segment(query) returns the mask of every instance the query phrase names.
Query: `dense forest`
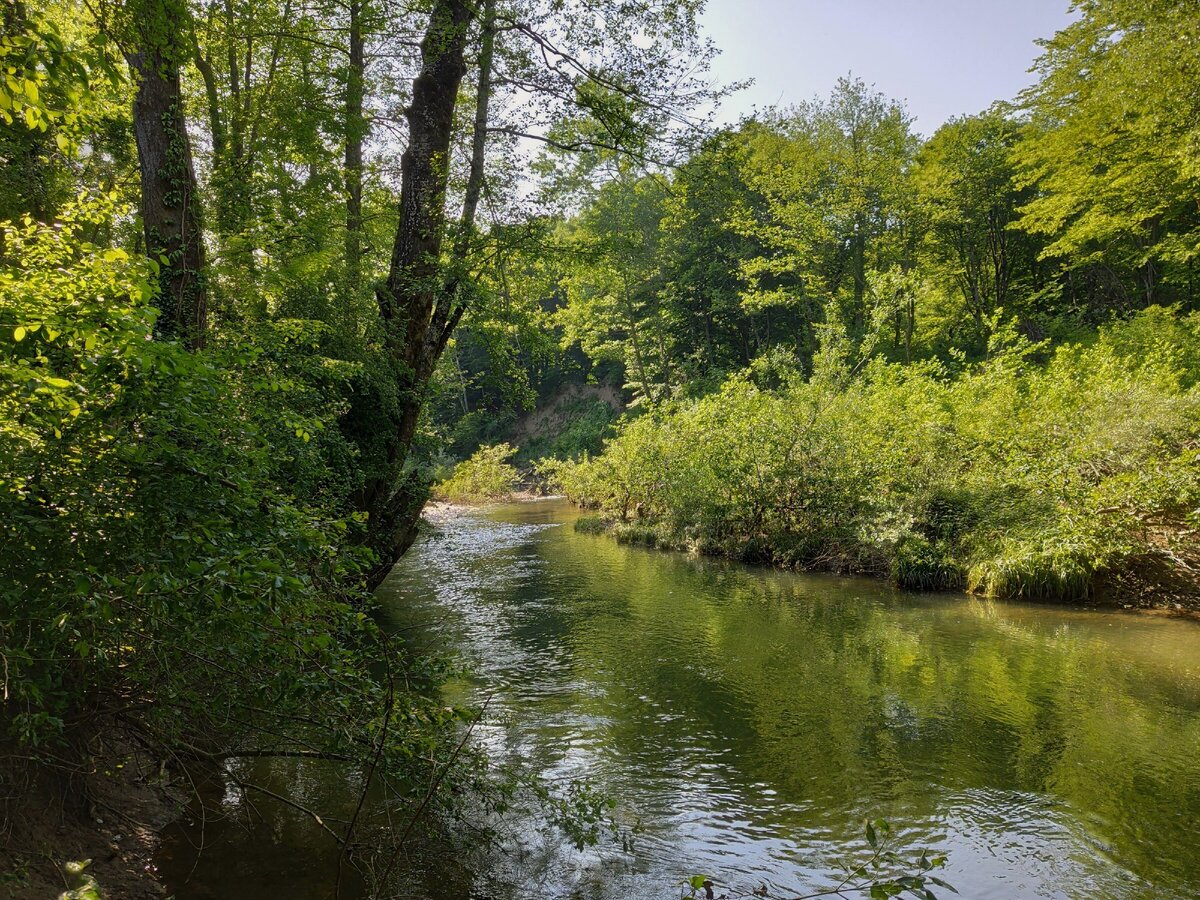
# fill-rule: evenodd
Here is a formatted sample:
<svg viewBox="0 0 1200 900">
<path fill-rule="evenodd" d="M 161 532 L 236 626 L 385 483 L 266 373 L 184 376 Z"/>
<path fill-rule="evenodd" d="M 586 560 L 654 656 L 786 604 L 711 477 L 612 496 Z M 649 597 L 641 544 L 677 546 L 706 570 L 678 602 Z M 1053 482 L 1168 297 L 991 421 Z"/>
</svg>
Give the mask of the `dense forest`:
<svg viewBox="0 0 1200 900">
<path fill-rule="evenodd" d="M 915 133 L 904 106 L 857 79 L 841 79 L 828 97 L 715 132 L 678 167 L 652 172 L 617 162 L 611 178 L 586 190 L 577 213 L 553 224 L 554 258 L 539 250 L 521 270 L 542 284 L 496 314 L 475 316 L 463 329 L 444 377 L 462 388 L 440 402 L 450 446 L 460 451 L 507 435 L 505 414 L 562 395 L 562 379 L 618 383 L 631 401 L 619 425 L 603 400 L 566 397 L 557 444 L 527 440 L 522 457 L 550 456 L 537 469 L 576 501 L 595 507 L 623 539 L 794 567 L 880 574 L 906 587 L 968 589 L 992 596 L 1152 605 L 1196 604 L 1200 332 L 1196 278 L 1200 233 L 1195 35 L 1200 17 L 1184 4 L 1088 3 L 1076 23 L 1044 43 L 1036 83 L 1015 102 L 949 121 L 926 139 Z M 486 452 L 448 484 L 453 488 L 473 469 L 495 472 Z"/>
<path fill-rule="evenodd" d="M 3 0 L 0 39 L 0 631 L 3 818 L 18 847 L 29 803 L 97 808 L 91 779 L 114 759 L 139 756 L 188 772 L 241 757 L 306 757 L 345 767 L 350 791 L 387 795 L 386 817 L 358 813 L 332 830 L 347 856 L 385 882 L 412 831 L 504 807 L 522 784 L 572 828 L 598 827 L 600 799 L 585 793 L 560 798 L 520 772 L 496 773 L 467 736 L 479 710 L 446 705 L 435 689 L 448 665 L 379 626 L 370 595 L 413 541 L 431 486 L 448 478 L 468 495 L 504 492 L 517 475 L 568 493 L 622 538 L 792 567 L 880 574 L 908 587 L 967 589 L 996 596 L 1194 607 L 1200 581 L 1200 12 L 1190 0 L 1076 0 L 1074 24 L 1043 42 L 1035 84 L 1018 98 L 919 135 L 903 105 L 851 75 L 824 97 L 720 127 L 713 117 L 725 92 L 705 75 L 715 47 L 699 31 L 700 0 L 262 0 Z"/>
</svg>

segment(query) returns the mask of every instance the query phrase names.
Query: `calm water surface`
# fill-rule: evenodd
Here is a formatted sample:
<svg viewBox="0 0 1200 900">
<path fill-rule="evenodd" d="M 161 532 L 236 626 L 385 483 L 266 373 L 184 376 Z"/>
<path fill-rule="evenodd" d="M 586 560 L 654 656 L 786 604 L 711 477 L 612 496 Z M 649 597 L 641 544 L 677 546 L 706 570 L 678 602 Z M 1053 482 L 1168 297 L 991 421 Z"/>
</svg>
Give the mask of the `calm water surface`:
<svg viewBox="0 0 1200 900">
<path fill-rule="evenodd" d="M 902 846 L 941 848 L 950 856 L 944 877 L 969 898 L 1190 898 L 1200 894 L 1200 623 L 1172 618 L 979 601 L 958 595 L 913 595 L 866 580 L 794 575 L 618 545 L 608 537 L 575 533 L 575 513 L 561 501 L 516 504 L 447 519 L 404 558 L 379 592 L 389 623 L 456 650 L 472 665 L 474 677 L 450 691 L 489 703 L 479 735 L 497 759 L 521 758 L 560 784 L 585 777 L 617 798 L 619 820 L 643 827 L 631 854 L 614 845 L 577 853 L 534 822 L 516 823 L 512 851 L 501 860 L 411 886 L 411 896 L 677 898 L 680 878 L 699 871 L 740 892 L 765 882 L 782 894 L 828 885 L 840 861 L 863 851 L 862 821 L 882 817 L 898 828 Z M 332 849 L 304 819 L 280 808 L 252 830 L 212 825 L 197 863 L 195 828 L 172 831 L 159 862 L 178 899 L 324 896 Z M 332 789 L 310 763 L 272 764 L 271 778 L 312 795 Z"/>
</svg>

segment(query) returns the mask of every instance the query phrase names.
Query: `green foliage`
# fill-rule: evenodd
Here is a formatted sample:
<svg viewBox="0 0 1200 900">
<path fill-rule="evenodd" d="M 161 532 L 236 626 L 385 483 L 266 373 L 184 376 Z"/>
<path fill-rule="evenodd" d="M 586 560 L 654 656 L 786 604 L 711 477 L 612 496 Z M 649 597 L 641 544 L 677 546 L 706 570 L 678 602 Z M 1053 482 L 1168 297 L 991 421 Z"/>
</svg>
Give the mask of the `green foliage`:
<svg viewBox="0 0 1200 900">
<path fill-rule="evenodd" d="M 374 756 L 398 790 L 424 795 L 432 766 L 446 766 L 460 713 L 421 693 L 394 690 L 394 678 L 437 679 L 440 661 L 410 656 L 378 630 L 358 578 L 366 559 L 352 541 L 362 522 L 347 512 L 355 478 L 355 451 L 336 426 L 357 367 L 321 354 L 322 324 L 284 320 L 216 340 L 203 353 L 188 353 L 178 344 L 153 340 L 153 262 L 90 244 L 84 235 L 117 211 L 106 197 L 68 208 L 60 225 L 5 225 L 0 287 L 0 563 L 0 639 L 6 676 L 0 742 L 52 767 L 84 749 L 98 722 L 161 754 L 218 752 L 247 745 L 297 746 L 358 760 Z"/>
<path fill-rule="evenodd" d="M 60 894 L 58 900 L 103 900 L 104 895 L 97 880 L 84 870 L 90 865 L 91 859 L 80 861 L 73 861 L 65 864 L 64 869 L 76 884 L 74 887 Z"/>
<path fill-rule="evenodd" d="M 772 391 L 736 376 L 717 394 L 628 422 L 600 456 L 556 467 L 554 477 L 568 496 L 602 510 L 625 538 L 795 566 L 888 574 L 905 587 L 970 588 L 990 595 L 1048 599 L 1082 599 L 1096 595 L 1103 578 L 1186 550 L 1200 488 L 1200 399 L 1193 345 L 1200 318 L 1152 308 L 1126 324 L 1106 328 L 1091 346 L 1063 345 L 1041 366 L 1034 361 L 1043 350 L 1010 333 L 992 344 L 992 358 L 951 377 L 944 367 L 872 363 L 850 380 L 794 381 Z"/>
<path fill-rule="evenodd" d="M 576 532 L 587 534 L 602 534 L 607 530 L 608 524 L 602 517 L 593 515 L 586 515 L 578 518 L 574 523 L 573 527 Z"/>
<path fill-rule="evenodd" d="M 519 459 L 526 461 L 545 459 L 577 459 L 585 453 L 595 453 L 601 449 L 604 439 L 610 435 L 620 413 L 601 398 L 585 396 L 551 407 L 554 417 L 549 426 L 552 431 L 535 435 L 521 442 L 519 452 Z"/>
<path fill-rule="evenodd" d="M 6 0 L 0 34 L 0 66 L 5 74 L 0 80 L 0 119 L 7 125 L 18 123 L 32 130 L 46 131 L 54 124 L 73 125 L 77 118 L 77 110 L 89 88 L 89 62 L 96 63 L 101 61 L 91 54 L 85 54 L 68 42 L 55 24 L 38 16 L 30 18 L 23 6 Z M 67 140 L 64 136 L 61 146 L 65 148 Z"/>
<path fill-rule="evenodd" d="M 1195 90 L 1195 71 L 1200 62 L 1200 11 L 1191 0 L 1095 0 L 1075 3 L 1079 18 L 1043 44 L 1044 52 L 1036 65 L 1040 79 L 1021 99 L 1033 123 L 1015 150 L 1024 182 L 1037 190 L 1022 210 L 1021 227 L 1048 239 L 1044 253 L 1083 271 L 1104 266 L 1118 278 L 1106 288 L 1107 301 L 1118 308 L 1193 297 L 1193 265 L 1200 250 L 1200 222 L 1194 201 L 1200 186 L 1200 101 Z"/>
<path fill-rule="evenodd" d="M 954 346 L 977 353 L 985 347 L 997 312 L 1031 314 L 1028 302 L 1044 267 L 1037 264 L 1038 240 L 1014 228 L 1019 206 L 1031 199 L 1031 191 L 1018 189 L 1012 149 L 1024 133 L 1021 125 L 996 109 L 980 115 L 955 119 L 942 126 L 920 149 L 913 172 L 913 183 L 925 232 L 919 260 L 925 302 L 920 311 L 927 331 L 942 332 L 932 338 L 937 344 Z M 942 298 L 950 301 L 948 308 L 938 309 Z"/>
<path fill-rule="evenodd" d="M 455 502 L 475 503 L 508 499 L 519 479 L 519 472 L 507 462 L 517 453 L 514 448 L 504 443 L 481 448 L 468 459 L 455 466 L 449 477 L 434 486 L 434 496 Z"/>
<path fill-rule="evenodd" d="M 669 395 L 675 380 L 668 336 L 668 317 L 658 293 L 661 277 L 658 247 L 667 185 L 663 178 L 622 176 L 605 185 L 570 230 L 569 238 L 578 253 L 578 263 L 565 280 L 568 302 L 557 312 L 556 322 L 562 330 L 564 345 L 578 344 L 593 361 L 620 361 L 629 378 L 629 388 L 638 400 L 653 402 Z"/>
</svg>

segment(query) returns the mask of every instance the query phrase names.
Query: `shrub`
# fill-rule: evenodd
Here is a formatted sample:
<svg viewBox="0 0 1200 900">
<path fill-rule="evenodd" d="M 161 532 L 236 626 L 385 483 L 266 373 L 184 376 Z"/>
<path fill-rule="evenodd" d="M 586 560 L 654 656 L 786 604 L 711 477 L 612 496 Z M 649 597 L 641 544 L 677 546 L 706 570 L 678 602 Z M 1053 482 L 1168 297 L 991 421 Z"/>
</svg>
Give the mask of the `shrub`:
<svg viewBox="0 0 1200 900">
<path fill-rule="evenodd" d="M 434 495 L 438 498 L 455 502 L 476 503 L 506 499 L 510 497 L 519 479 L 519 472 L 507 462 L 515 455 L 515 449 L 505 443 L 479 449 L 470 458 L 456 465 L 449 478 L 434 486 Z"/>
<path fill-rule="evenodd" d="M 952 374 L 936 363 L 900 366 L 874 359 L 854 377 L 818 378 L 763 390 L 747 376 L 735 376 L 715 395 L 651 413 L 624 425 L 599 455 L 552 467 L 555 480 L 572 499 L 621 524 L 621 532 L 663 545 L 688 546 L 799 567 L 858 571 L 890 576 L 904 587 L 941 589 L 965 586 L 992 596 L 1076 600 L 1094 596 L 1096 579 L 1154 560 L 1177 567 L 1200 512 L 1200 394 L 1195 343 L 1200 317 L 1153 308 L 1098 333 L 1088 345 L 1063 345 L 1051 353 L 1009 332 L 993 342 L 990 359 Z"/>
<path fill-rule="evenodd" d="M 448 711 L 437 697 L 395 687 L 417 677 L 437 678 L 439 661 L 411 655 L 377 626 L 359 577 L 368 561 L 352 540 L 361 522 L 348 512 L 355 456 L 336 424 L 355 365 L 321 356 L 319 323 L 277 320 L 231 336 L 215 334 L 206 350 L 192 353 L 175 343 L 153 339 L 153 262 L 91 245 L 85 236 L 115 213 L 108 201 L 81 201 L 54 226 L 2 224 L 0 299 L 0 631 L 6 700 L 0 712 L 0 746 L 9 765 L 36 764 L 71 774 L 94 771 L 89 754 L 123 742 L 173 760 L 265 748 L 296 748 L 376 768 L 394 784 L 430 784 L 435 769 L 469 756 L 455 751 L 462 711 Z"/>
<path fill-rule="evenodd" d="M 604 534 L 608 529 L 608 524 L 602 517 L 593 515 L 589 516 L 582 516 L 575 521 L 573 527 L 574 531 L 585 534 Z"/>
</svg>

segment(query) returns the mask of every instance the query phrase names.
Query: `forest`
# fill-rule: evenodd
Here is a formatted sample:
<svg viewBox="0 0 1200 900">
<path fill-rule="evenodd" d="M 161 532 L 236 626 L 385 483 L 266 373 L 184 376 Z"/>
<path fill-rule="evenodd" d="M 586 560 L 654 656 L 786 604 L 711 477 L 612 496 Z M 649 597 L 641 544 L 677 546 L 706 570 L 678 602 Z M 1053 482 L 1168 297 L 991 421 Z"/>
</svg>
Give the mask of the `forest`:
<svg viewBox="0 0 1200 900">
<path fill-rule="evenodd" d="M 557 794 L 530 772 L 498 768 L 469 737 L 482 712 L 438 693 L 460 664 L 385 627 L 372 594 L 413 543 L 430 493 L 470 500 L 506 495 L 518 485 L 565 494 L 620 540 L 791 568 L 878 576 L 906 588 L 968 592 L 989 597 L 1193 610 L 1200 605 L 1200 11 L 1191 0 L 1075 0 L 1072 24 L 1041 42 L 1034 84 L 1018 97 L 919 134 L 903 102 L 849 74 L 812 101 L 723 124 L 715 110 L 739 85 L 717 85 L 706 72 L 719 44 L 700 30 L 703 0 L 2 0 L 0 42 L 0 777 L 4 867 L 33 894 L 88 842 L 47 847 L 31 808 L 61 807 L 85 823 L 112 798 L 95 781 L 124 759 L 190 779 L 239 759 L 309 759 L 338 767 L 359 804 L 337 824 L 300 805 L 339 846 L 334 897 L 351 867 L 387 884 L 401 848 L 454 822 L 477 822 L 530 794 L 581 843 L 601 834 L 605 800 L 586 790 Z M 102 888 L 134 865 L 120 855 L 93 869 Z"/>
</svg>

